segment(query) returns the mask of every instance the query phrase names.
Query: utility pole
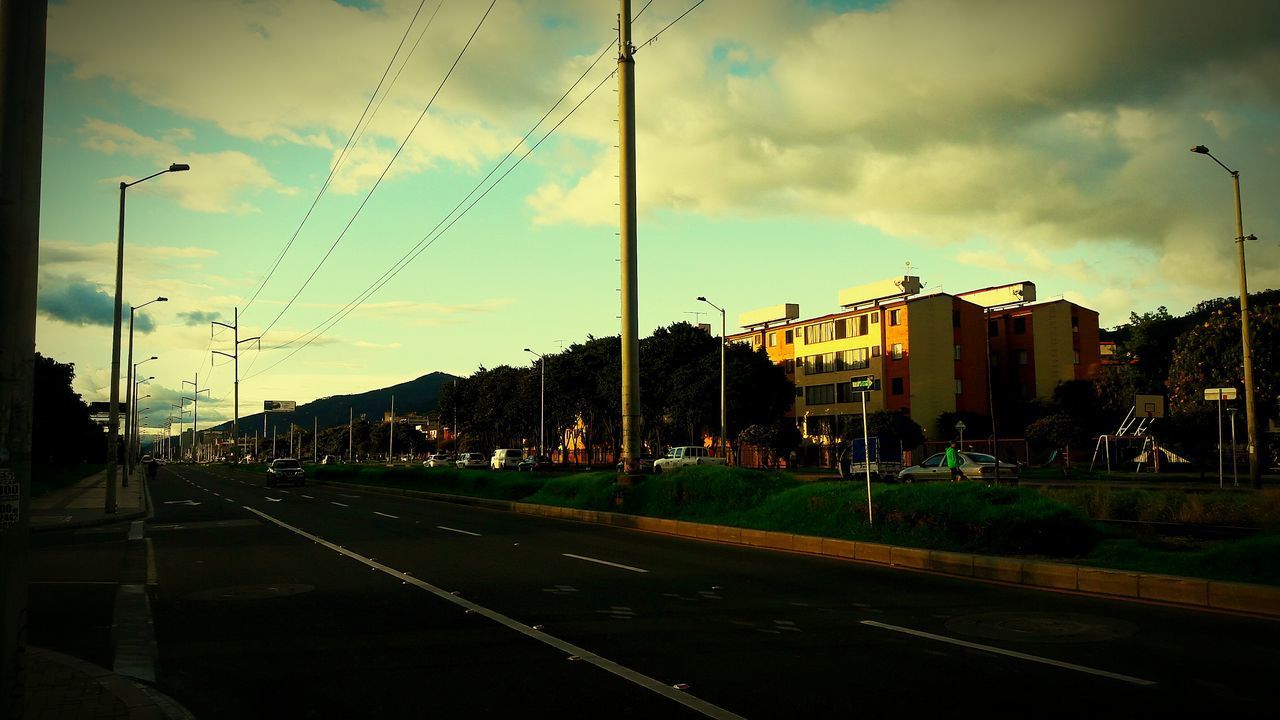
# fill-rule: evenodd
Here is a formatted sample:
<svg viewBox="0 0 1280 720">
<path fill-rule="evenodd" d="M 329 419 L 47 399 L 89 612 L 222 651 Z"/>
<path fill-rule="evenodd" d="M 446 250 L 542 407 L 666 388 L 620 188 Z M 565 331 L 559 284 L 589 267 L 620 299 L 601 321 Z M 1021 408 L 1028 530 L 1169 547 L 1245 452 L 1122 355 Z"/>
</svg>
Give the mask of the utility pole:
<svg viewBox="0 0 1280 720">
<path fill-rule="evenodd" d="M 23 717 L 25 708 L 26 652 L 29 565 L 28 544 L 32 454 L 33 388 L 45 73 L 47 0 L 0 3 L 0 128 L 0 252 L 0 354 L 0 717 Z"/>
<path fill-rule="evenodd" d="M 620 211 L 621 309 L 621 387 L 623 476 L 618 483 L 628 487 L 641 470 L 638 465 L 639 375 L 637 214 L 636 199 L 635 94 L 633 47 L 631 41 L 631 0 L 620 0 L 618 57 L 617 68 L 619 88 Z"/>
<path fill-rule="evenodd" d="M 209 393 L 207 388 L 199 388 L 197 372 L 194 376 L 194 381 L 182 381 L 182 385 L 189 384 L 193 385 L 193 395 L 189 398 L 182 398 L 192 400 L 193 404 L 193 436 L 192 445 L 193 461 L 199 463 L 199 449 L 200 447 L 198 435 L 198 397 L 201 392 Z"/>
<path fill-rule="evenodd" d="M 317 443 L 318 433 L 318 418 L 313 415 L 313 463 L 317 463 L 318 459 L 317 449 L 318 447 Z"/>
<path fill-rule="evenodd" d="M 353 452 L 353 408 L 349 407 L 348 439 L 349 441 L 347 460 L 348 464 L 352 463 L 354 459 Z"/>
<path fill-rule="evenodd" d="M 258 341 L 260 346 L 260 336 L 245 339 L 241 340 L 238 335 L 238 306 L 233 310 L 233 325 L 228 325 L 218 321 L 211 321 L 211 339 L 213 330 L 212 325 L 219 325 L 233 330 L 233 337 L 234 341 L 232 354 L 214 350 L 214 354 L 221 355 L 232 358 L 234 365 L 234 390 L 233 429 L 232 438 L 237 460 L 239 459 L 238 407 L 238 387 L 239 383 L 238 370 L 238 357 L 240 344 L 249 342 Z"/>
<path fill-rule="evenodd" d="M 389 428 L 389 451 L 388 462 L 389 464 L 394 462 L 394 456 L 393 452 L 394 440 L 395 415 L 394 408 L 394 394 L 391 397 L 391 410 Z"/>
</svg>

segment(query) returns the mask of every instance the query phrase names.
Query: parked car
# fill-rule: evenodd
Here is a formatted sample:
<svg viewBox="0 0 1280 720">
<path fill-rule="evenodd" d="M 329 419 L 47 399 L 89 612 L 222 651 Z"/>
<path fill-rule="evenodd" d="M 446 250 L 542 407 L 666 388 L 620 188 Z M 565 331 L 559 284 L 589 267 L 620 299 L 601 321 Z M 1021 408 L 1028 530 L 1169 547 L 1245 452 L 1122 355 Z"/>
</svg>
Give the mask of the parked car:
<svg viewBox="0 0 1280 720">
<path fill-rule="evenodd" d="M 549 469 L 552 465 L 550 458 L 544 455 L 525 455 L 518 463 L 516 467 L 517 471 L 531 471 Z"/>
<path fill-rule="evenodd" d="M 428 468 L 443 467 L 455 467 L 455 460 L 446 454 L 435 454 L 430 456 L 423 464 Z"/>
<path fill-rule="evenodd" d="M 520 449 L 514 449 L 505 448 L 495 450 L 490 460 L 490 467 L 494 470 L 501 470 L 517 468 L 523 456 L 523 451 Z"/>
<path fill-rule="evenodd" d="M 487 462 L 483 454 L 479 453 L 462 453 L 459 457 L 455 464 L 458 469 L 481 469 L 487 467 Z"/>
<path fill-rule="evenodd" d="M 666 456 L 654 462 L 654 472 L 659 473 L 664 471 L 692 465 L 727 465 L 725 458 L 711 456 L 705 446 L 682 446 L 671 448 Z"/>
<path fill-rule="evenodd" d="M 645 473 L 650 473 L 655 472 L 655 459 L 650 457 L 637 458 L 640 468 L 640 472 Z M 620 473 L 624 472 L 623 462 L 619 461 L 616 465 L 616 471 Z"/>
<path fill-rule="evenodd" d="M 950 470 L 945 463 L 945 453 L 936 453 L 919 464 L 905 468 L 898 475 L 898 479 L 903 482 L 929 481 L 934 480 L 948 481 L 952 478 Z M 959 468 L 963 479 L 990 482 L 995 479 L 997 459 L 991 455 L 973 452 L 958 452 Z M 999 462 L 1001 480 L 1016 480 L 1019 473 L 1019 467 L 1014 464 Z"/>
<path fill-rule="evenodd" d="M 292 483 L 300 486 L 305 484 L 305 472 L 300 461 L 292 458 L 281 458 L 272 461 L 267 470 L 267 479 L 266 483 L 268 487 L 275 487 L 282 483 Z"/>
</svg>

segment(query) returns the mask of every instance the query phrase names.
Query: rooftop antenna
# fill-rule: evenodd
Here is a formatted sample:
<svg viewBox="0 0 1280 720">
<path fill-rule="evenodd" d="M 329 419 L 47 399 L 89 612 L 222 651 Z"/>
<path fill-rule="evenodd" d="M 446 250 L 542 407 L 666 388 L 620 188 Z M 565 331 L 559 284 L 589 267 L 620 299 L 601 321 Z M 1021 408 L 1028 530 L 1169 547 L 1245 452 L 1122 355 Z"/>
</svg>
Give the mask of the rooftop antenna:
<svg viewBox="0 0 1280 720">
<path fill-rule="evenodd" d="M 700 323 L 700 319 L 702 315 L 708 314 L 707 312 L 697 311 L 684 311 L 684 314 L 690 314 L 695 316 L 695 327 Z"/>
</svg>

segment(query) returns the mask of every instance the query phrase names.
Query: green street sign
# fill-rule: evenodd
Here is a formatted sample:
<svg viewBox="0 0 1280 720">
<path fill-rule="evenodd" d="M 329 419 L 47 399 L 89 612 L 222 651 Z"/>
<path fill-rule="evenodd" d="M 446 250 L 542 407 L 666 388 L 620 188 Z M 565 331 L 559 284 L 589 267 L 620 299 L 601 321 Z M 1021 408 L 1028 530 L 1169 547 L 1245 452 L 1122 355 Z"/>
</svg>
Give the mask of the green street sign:
<svg viewBox="0 0 1280 720">
<path fill-rule="evenodd" d="M 869 391 L 873 389 L 875 385 L 875 380 L 873 376 L 864 376 L 852 378 L 850 386 L 853 391 Z"/>
</svg>

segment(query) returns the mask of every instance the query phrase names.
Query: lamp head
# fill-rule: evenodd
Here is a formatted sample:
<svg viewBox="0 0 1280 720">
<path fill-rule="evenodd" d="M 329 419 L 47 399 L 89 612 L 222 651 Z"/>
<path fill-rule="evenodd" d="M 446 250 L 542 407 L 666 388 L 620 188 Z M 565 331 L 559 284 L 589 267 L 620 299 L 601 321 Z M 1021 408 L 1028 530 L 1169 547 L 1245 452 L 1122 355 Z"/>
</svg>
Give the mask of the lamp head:
<svg viewBox="0 0 1280 720">
<path fill-rule="evenodd" d="M 156 298 L 155 302 L 164 302 L 168 301 L 168 298 L 162 296 Z"/>
<path fill-rule="evenodd" d="M 147 360 L 154 360 L 158 359 L 158 356 L 152 356 Z"/>
<path fill-rule="evenodd" d="M 170 165 L 169 172 L 181 172 L 190 170 L 189 164 L 183 163 L 174 163 Z"/>
<path fill-rule="evenodd" d="M 699 301 L 707 302 L 707 298 L 704 296 L 700 296 L 696 298 Z"/>
<path fill-rule="evenodd" d="M 1191 152 L 1199 154 L 1209 154 L 1209 150 L 1206 146 L 1202 145 L 1197 145 L 1190 148 Z"/>
<path fill-rule="evenodd" d="M 533 351 L 529 348 L 524 348 L 523 350 L 526 352 L 531 352 Z"/>
</svg>

